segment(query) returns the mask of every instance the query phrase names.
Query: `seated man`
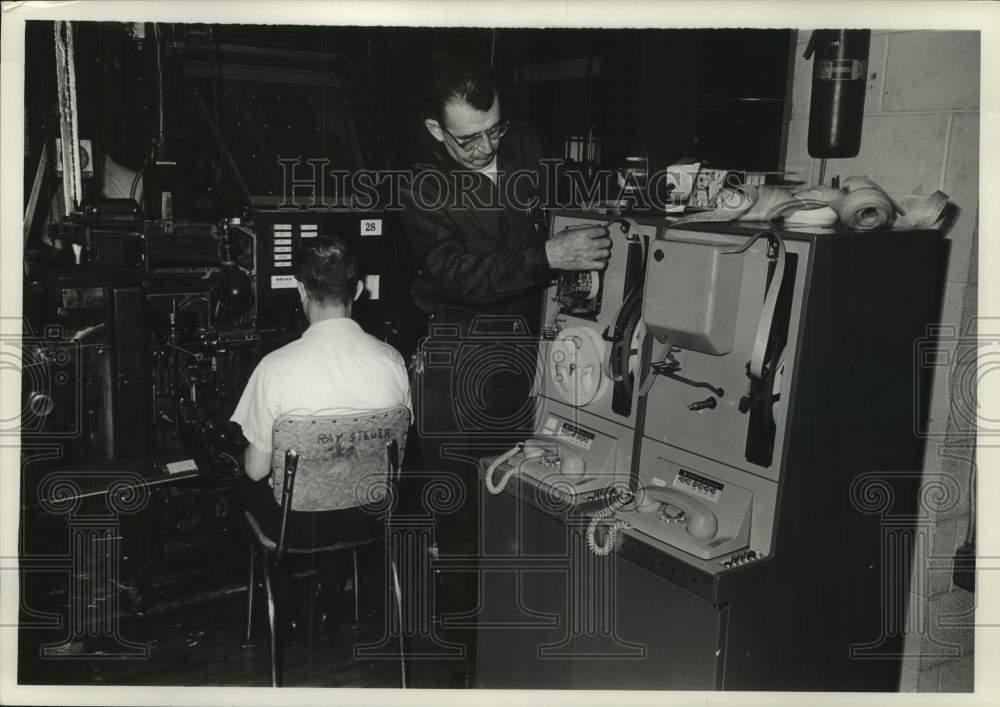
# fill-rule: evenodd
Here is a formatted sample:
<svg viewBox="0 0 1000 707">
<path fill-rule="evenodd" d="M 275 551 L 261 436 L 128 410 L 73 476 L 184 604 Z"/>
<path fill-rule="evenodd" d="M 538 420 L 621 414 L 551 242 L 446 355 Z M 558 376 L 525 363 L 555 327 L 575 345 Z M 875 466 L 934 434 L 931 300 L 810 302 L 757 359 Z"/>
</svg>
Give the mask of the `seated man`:
<svg viewBox="0 0 1000 707">
<path fill-rule="evenodd" d="M 358 323 L 351 319 L 352 302 L 360 296 L 363 286 L 358 279 L 356 262 L 342 240 L 322 237 L 299 250 L 294 267 L 298 290 L 309 326 L 300 338 L 266 355 L 253 372 L 231 419 L 240 425 L 248 443 L 243 457 L 247 479 L 242 479 L 244 501 L 268 535 L 277 539 L 280 509 L 274 498 L 273 484 L 282 482 L 271 475 L 273 422 L 284 414 L 317 415 L 342 415 L 405 405 L 412 408 L 408 378 L 403 358 L 393 347 L 364 332 Z M 304 546 L 371 537 L 374 517 L 363 508 L 290 514 L 288 547 Z M 343 581 L 326 567 L 320 567 L 320 613 L 334 618 L 330 612 L 337 606 Z"/>
</svg>

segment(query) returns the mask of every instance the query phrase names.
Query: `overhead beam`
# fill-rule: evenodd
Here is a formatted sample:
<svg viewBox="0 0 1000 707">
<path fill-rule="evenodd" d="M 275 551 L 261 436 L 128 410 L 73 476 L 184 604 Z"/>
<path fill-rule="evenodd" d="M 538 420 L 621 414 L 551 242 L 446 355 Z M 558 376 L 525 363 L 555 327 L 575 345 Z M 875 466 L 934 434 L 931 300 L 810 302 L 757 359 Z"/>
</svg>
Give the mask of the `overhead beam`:
<svg viewBox="0 0 1000 707">
<path fill-rule="evenodd" d="M 251 81 L 284 84 L 293 84 L 340 88 L 346 88 L 347 84 L 339 78 L 328 73 L 319 71 L 295 68 L 283 68 L 234 64 L 221 64 L 205 61 L 182 60 L 180 64 L 182 73 L 187 76 L 205 78 L 218 78 L 239 81 Z"/>
</svg>

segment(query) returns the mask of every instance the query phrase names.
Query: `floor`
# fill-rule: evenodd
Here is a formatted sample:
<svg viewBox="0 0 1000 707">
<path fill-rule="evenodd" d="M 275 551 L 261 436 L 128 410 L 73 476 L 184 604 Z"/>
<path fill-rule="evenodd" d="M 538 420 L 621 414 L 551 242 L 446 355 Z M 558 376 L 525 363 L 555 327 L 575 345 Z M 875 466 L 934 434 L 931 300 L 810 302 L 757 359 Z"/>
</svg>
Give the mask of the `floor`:
<svg viewBox="0 0 1000 707">
<path fill-rule="evenodd" d="M 25 684 L 76 685 L 231 686 L 269 686 L 266 630 L 261 619 L 255 625 L 255 635 L 251 645 L 243 646 L 244 594 L 239 592 L 213 598 L 194 605 L 181 605 L 143 617 L 124 617 L 120 623 L 120 637 L 133 643 L 148 646 L 148 656 L 127 658 L 112 655 L 120 646 L 106 638 L 84 637 L 58 645 L 66 630 L 46 629 L 21 630 L 20 683 Z M 400 688 L 400 669 L 397 657 L 359 659 L 354 656 L 354 646 L 379 641 L 384 635 L 382 617 L 373 611 L 364 616 L 357 631 L 348 620 L 330 637 L 306 630 L 287 639 L 284 663 L 285 686 Z M 409 665 L 410 686 L 425 688 L 461 688 L 470 682 L 463 662 L 415 661 Z M 54 642 L 57 650 L 41 655 L 41 645 Z"/>
<path fill-rule="evenodd" d="M 117 625 L 111 632 L 92 622 L 71 627 L 66 581 L 54 576 L 28 577 L 22 584 L 22 597 L 27 597 L 33 611 L 23 613 L 19 639 L 19 683 L 24 684 L 71 685 L 230 686 L 269 686 L 267 635 L 261 591 L 258 596 L 252 643 L 244 645 L 246 595 L 243 584 L 244 566 L 237 565 L 213 576 L 188 577 L 184 583 L 173 576 L 158 595 L 150 592 L 137 610 L 134 586 L 120 585 L 114 596 L 93 595 L 90 603 L 107 607 L 117 600 Z M 283 684 L 289 686 L 399 688 L 398 639 L 386 640 L 384 656 L 356 658 L 355 647 L 389 638 L 385 626 L 385 603 L 380 589 L 366 592 L 365 587 L 382 587 L 370 573 L 362 576 L 362 600 L 359 623 L 354 624 L 350 592 L 345 619 L 331 637 L 311 628 L 306 599 L 312 585 L 308 573 L 297 581 L 305 626 L 285 641 Z M 410 660 L 408 666 L 409 688 L 462 688 L 473 686 L 470 662 L 453 658 Z M 59 626 L 45 626 L 40 609 L 47 609 L 62 619 Z M 407 645 L 415 656 L 421 650 L 420 640 L 410 640 Z M 195 580 L 207 582 L 205 592 L 191 588 Z"/>
</svg>

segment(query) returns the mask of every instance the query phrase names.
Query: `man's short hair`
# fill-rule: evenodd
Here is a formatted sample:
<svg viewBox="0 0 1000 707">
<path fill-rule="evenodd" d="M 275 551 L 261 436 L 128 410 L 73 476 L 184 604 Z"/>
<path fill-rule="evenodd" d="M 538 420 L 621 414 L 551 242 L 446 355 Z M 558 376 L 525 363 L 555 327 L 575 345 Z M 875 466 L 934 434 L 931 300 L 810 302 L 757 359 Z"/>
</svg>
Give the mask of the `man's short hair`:
<svg viewBox="0 0 1000 707">
<path fill-rule="evenodd" d="M 469 57 L 450 57 L 435 62 L 430 72 L 423 94 L 423 109 L 426 116 L 443 123 L 445 106 L 450 100 L 463 100 L 476 110 L 487 111 L 491 108 L 498 92 L 491 70 L 482 63 Z"/>
<path fill-rule="evenodd" d="M 352 301 L 354 297 L 358 273 L 357 263 L 346 242 L 339 238 L 323 236 L 302 244 L 296 253 L 295 266 L 295 276 L 304 286 L 309 297 L 320 303 L 345 305 Z"/>
</svg>

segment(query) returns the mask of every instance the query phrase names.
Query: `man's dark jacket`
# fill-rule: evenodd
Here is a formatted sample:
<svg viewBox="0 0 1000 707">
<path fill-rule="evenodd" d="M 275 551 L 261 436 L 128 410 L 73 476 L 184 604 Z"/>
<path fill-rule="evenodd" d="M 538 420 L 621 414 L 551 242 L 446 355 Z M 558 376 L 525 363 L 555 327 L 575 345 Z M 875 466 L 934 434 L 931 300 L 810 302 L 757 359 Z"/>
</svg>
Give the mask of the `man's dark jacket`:
<svg viewBox="0 0 1000 707">
<path fill-rule="evenodd" d="M 527 127 L 513 126 L 500 142 L 497 160 L 498 179 L 496 185 L 483 174 L 459 166 L 437 142 L 428 162 L 415 165 L 411 190 L 404 190 L 403 224 L 419 269 L 412 291 L 415 303 L 427 312 L 454 315 L 494 314 L 524 316 L 534 330 L 541 308 L 541 293 L 551 276 L 545 253 L 546 225 L 542 207 L 552 166 L 543 164 L 543 150 L 537 137 Z"/>
</svg>

